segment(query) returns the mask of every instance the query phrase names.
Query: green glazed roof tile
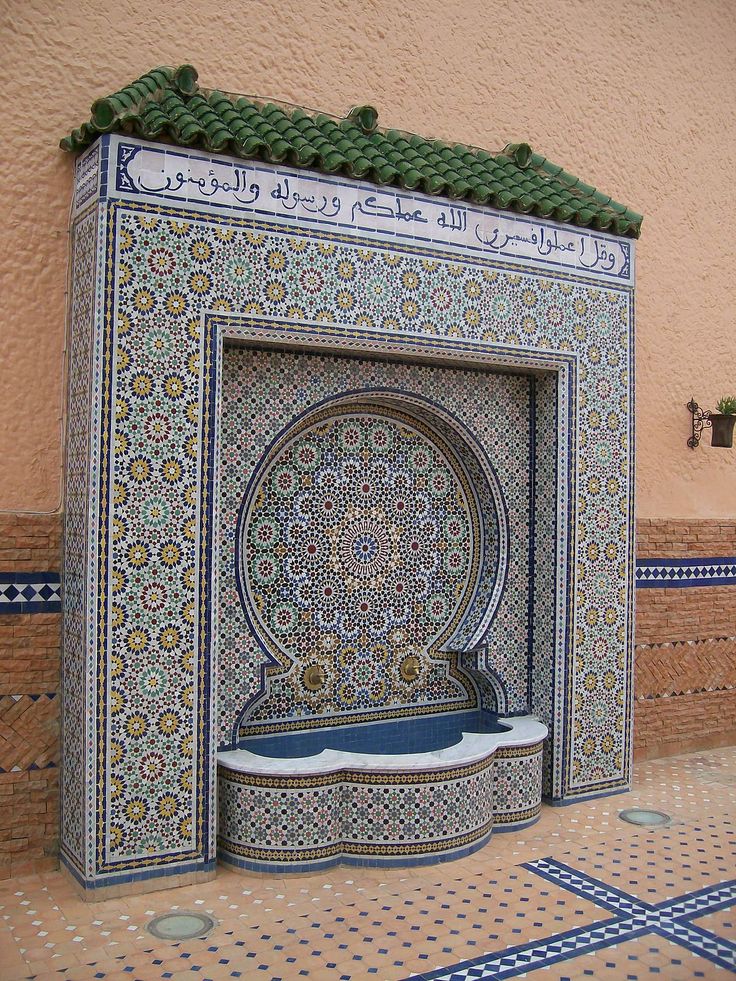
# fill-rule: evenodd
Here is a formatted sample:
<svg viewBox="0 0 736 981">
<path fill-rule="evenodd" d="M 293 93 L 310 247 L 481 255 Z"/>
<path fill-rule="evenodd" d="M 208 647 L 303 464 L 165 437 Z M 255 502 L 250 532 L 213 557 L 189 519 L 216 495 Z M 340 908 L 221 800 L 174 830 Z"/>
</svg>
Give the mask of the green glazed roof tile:
<svg viewBox="0 0 736 981">
<path fill-rule="evenodd" d="M 92 103 L 90 119 L 59 142 L 62 149 L 73 152 L 86 148 L 103 133 L 121 133 L 272 162 L 283 162 L 328 173 L 340 173 L 376 183 L 441 195 L 609 232 L 638 239 L 643 218 L 532 150 L 527 143 L 511 143 L 498 153 L 459 144 L 451 144 L 392 129 L 384 131 L 377 129 L 378 112 L 371 106 L 354 107 L 344 119 L 199 87 L 197 71 L 189 64 L 176 68 L 162 67 L 153 69 L 119 91 Z"/>
</svg>

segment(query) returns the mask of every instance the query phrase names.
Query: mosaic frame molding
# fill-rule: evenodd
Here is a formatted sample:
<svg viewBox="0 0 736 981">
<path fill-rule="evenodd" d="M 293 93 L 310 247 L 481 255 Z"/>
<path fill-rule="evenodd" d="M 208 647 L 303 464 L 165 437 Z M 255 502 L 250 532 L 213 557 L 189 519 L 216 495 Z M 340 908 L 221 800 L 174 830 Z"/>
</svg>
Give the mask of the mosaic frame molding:
<svg viewBox="0 0 736 981">
<path fill-rule="evenodd" d="M 470 366 L 483 362 L 543 373 L 536 384 L 537 400 L 547 401 L 554 386 L 558 444 L 568 449 L 555 455 L 563 498 L 579 503 L 598 479 L 580 472 L 576 433 L 584 450 L 602 421 L 594 422 L 586 392 L 599 377 L 598 397 L 610 407 L 611 436 L 586 460 L 616 485 L 622 510 L 619 519 L 599 511 L 603 541 L 614 557 L 585 558 L 593 545 L 585 508 L 573 507 L 564 554 L 556 557 L 557 575 L 563 566 L 578 570 L 578 594 L 572 588 L 556 612 L 557 650 L 562 652 L 550 666 L 551 686 L 539 680 L 540 713 L 552 732 L 546 792 L 561 800 L 589 796 L 626 787 L 630 770 L 633 545 L 633 242 L 629 258 L 614 278 L 585 265 L 581 268 L 551 269 L 540 257 L 473 253 L 454 240 L 423 240 L 376 220 L 372 228 L 326 228 L 318 217 L 282 213 L 274 206 L 244 212 L 200 199 L 168 201 L 166 195 L 116 188 L 121 145 L 136 147 L 199 169 L 251 165 L 104 135 L 78 162 L 79 202 L 86 210 L 73 214 L 75 234 L 86 220 L 95 240 L 77 251 L 73 269 L 71 374 L 79 380 L 69 389 L 85 394 L 70 404 L 70 439 L 83 469 L 67 470 L 67 514 L 80 515 L 74 526 L 75 549 L 65 557 L 65 738 L 71 748 L 76 738 L 69 727 L 87 732 L 78 771 L 65 774 L 63 858 L 87 886 L 212 866 L 215 828 L 212 812 L 214 749 L 211 729 L 214 663 L 207 655 L 213 625 L 211 535 L 218 385 L 223 343 L 287 344 L 291 351 L 307 349 L 341 354 L 348 338 L 354 352 Z M 503 329 L 496 338 L 482 335 L 469 319 L 464 330 L 443 337 L 405 328 L 339 323 L 307 316 L 284 317 L 265 311 L 216 309 L 205 299 L 193 319 L 174 312 L 169 322 L 181 330 L 177 343 L 197 352 L 184 381 L 202 411 L 180 418 L 193 440 L 182 457 L 198 488 L 187 506 L 193 539 L 187 539 L 186 554 L 196 556 L 194 582 L 185 586 L 193 655 L 180 677 L 190 677 L 192 707 L 181 716 L 191 746 L 191 789 L 176 804 L 188 829 L 178 840 L 163 815 L 159 845 L 152 839 L 142 854 L 118 848 L 112 835 L 111 770 L 116 752 L 135 757 L 136 732 L 112 748 L 110 651 L 115 629 L 111 620 L 111 557 L 117 547 L 110 536 L 121 506 L 112 496 L 121 467 L 131 464 L 117 447 L 113 456 L 113 403 L 126 359 L 143 355 L 150 310 L 159 309 L 155 293 L 140 275 L 159 275 L 150 265 L 154 246 L 143 245 L 149 230 L 167 227 L 249 235 L 255 258 L 264 244 L 287 237 L 328 260 L 336 251 L 351 249 L 386 257 L 389 262 L 470 278 L 488 273 L 485 295 L 504 301 L 504 289 L 560 296 L 560 326 Z M 585 635 L 610 617 L 608 656 L 621 702 L 592 723 L 600 728 L 612 712 L 616 720 L 616 760 L 588 767 L 586 721 L 592 703 L 585 668 L 579 678 L 574 665 L 575 633 L 578 653 L 587 649 Z M 619 597 L 604 600 L 588 625 L 574 622 L 576 606 L 596 610 L 596 601 L 582 595 L 579 582 L 591 578 L 592 594 L 604 596 L 603 570 L 620 585 Z M 149 262 L 149 273 L 121 256 L 122 236 L 140 231 L 134 254 Z M 258 164 L 257 171 L 309 181 L 312 189 L 322 178 Z M 69 823 L 72 809 L 95 821 L 84 834 Z M 325 178 L 325 186 L 366 193 L 359 183 Z M 544 511 L 560 530 L 566 514 L 550 500 Z M 531 222 L 486 210 L 488 222 Z M 551 232 L 608 239 L 548 223 Z M 601 307 L 595 323 L 585 321 L 587 305 Z M 123 336 L 127 306 L 138 311 Z M 122 571 L 134 577 L 140 551 Z M 96 598 L 83 610 L 73 596 Z M 607 303 L 620 319 L 614 324 L 603 309 Z M 142 291 L 152 294 L 154 305 L 146 310 Z M 599 388 L 610 373 L 617 402 L 609 387 Z M 614 548 L 609 528 L 621 528 Z M 425 196 L 400 195 L 421 205 Z M 588 568 L 590 561 L 601 568 L 598 578 Z M 135 658 L 122 670 L 136 673 Z M 135 527 L 138 517 L 130 510 L 127 518 Z M 70 581 L 81 586 L 67 597 Z"/>
</svg>

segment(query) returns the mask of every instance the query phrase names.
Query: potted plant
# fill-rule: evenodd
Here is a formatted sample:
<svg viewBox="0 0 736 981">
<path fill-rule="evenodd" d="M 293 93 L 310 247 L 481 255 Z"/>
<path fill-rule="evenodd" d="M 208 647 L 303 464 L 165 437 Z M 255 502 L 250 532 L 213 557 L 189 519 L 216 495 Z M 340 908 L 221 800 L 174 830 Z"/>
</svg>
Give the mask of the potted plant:
<svg viewBox="0 0 736 981">
<path fill-rule="evenodd" d="M 717 412 L 710 415 L 710 419 L 712 430 L 711 445 L 719 447 L 732 447 L 734 426 L 736 422 L 736 396 L 721 398 L 717 405 Z"/>
</svg>

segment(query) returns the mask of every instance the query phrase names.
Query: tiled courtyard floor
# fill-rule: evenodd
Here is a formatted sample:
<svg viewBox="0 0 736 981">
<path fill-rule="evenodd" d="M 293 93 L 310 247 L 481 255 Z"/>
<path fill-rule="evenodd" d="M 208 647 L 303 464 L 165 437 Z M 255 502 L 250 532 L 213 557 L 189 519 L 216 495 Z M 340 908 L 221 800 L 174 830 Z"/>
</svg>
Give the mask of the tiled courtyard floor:
<svg viewBox="0 0 736 981">
<path fill-rule="evenodd" d="M 415 976 L 452 981 L 480 978 L 591 979 L 679 979 L 728 977 L 736 968 L 736 751 L 733 747 L 638 764 L 631 793 L 560 808 L 545 808 L 539 822 L 523 833 L 494 835 L 485 849 L 462 861 L 417 869 L 376 870 L 341 867 L 313 875 L 284 878 L 220 871 L 212 883 L 91 904 L 82 902 L 61 872 L 0 882 L 0 980 L 24 979 L 189 979 L 324 979 L 330 981 L 371 978 L 387 981 Z M 218 921 L 215 930 L 205 939 L 171 944 L 151 937 L 143 927 L 155 915 L 177 908 L 207 911 Z M 644 832 L 619 820 L 618 811 L 636 804 L 666 811 L 674 818 L 668 827 Z"/>
</svg>

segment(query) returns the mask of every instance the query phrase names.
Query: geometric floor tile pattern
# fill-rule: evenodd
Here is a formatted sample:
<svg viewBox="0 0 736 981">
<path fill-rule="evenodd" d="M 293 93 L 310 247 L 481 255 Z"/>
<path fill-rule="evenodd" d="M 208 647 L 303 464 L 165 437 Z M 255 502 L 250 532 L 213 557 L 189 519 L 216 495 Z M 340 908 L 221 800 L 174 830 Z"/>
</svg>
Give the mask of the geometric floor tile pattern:
<svg viewBox="0 0 736 981">
<path fill-rule="evenodd" d="M 736 972 L 736 747 L 638 764 L 630 793 L 557 808 L 544 807 L 539 823 L 517 834 L 495 834 L 485 848 L 464 860 L 432 867 L 382 870 L 339 867 L 315 874 L 284 878 L 219 870 L 215 881 L 140 896 L 84 904 L 60 872 L 0 882 L 0 981 L 118 979 L 130 981 L 247 979 L 332 981 L 428 979 L 450 981 L 527 977 L 542 981 L 585 979 L 681 981 L 732 977 Z M 144 928 L 153 916 L 176 909 L 208 912 L 218 923 L 207 939 L 175 943 L 154 939 Z M 668 812 L 674 820 L 666 828 L 642 830 L 621 821 L 617 812 L 631 806 L 650 807 Z"/>
<path fill-rule="evenodd" d="M 576 894 L 588 898 L 618 915 L 586 927 L 565 931 L 541 942 L 524 944 L 478 958 L 466 964 L 435 972 L 424 977 L 439 981 L 463 981 L 474 978 L 492 977 L 499 980 L 516 977 L 559 962 L 568 962 L 580 953 L 589 953 L 617 946 L 627 940 L 650 934 L 659 935 L 728 970 L 736 970 L 736 944 L 711 932 L 695 926 L 689 921 L 704 910 L 714 910 L 736 906 L 736 880 L 705 888 L 696 893 L 665 901 L 654 906 L 637 901 L 632 897 L 597 880 L 582 875 L 563 863 L 550 860 L 539 860 L 526 867 L 536 871 L 550 882 L 562 884 Z"/>
</svg>

